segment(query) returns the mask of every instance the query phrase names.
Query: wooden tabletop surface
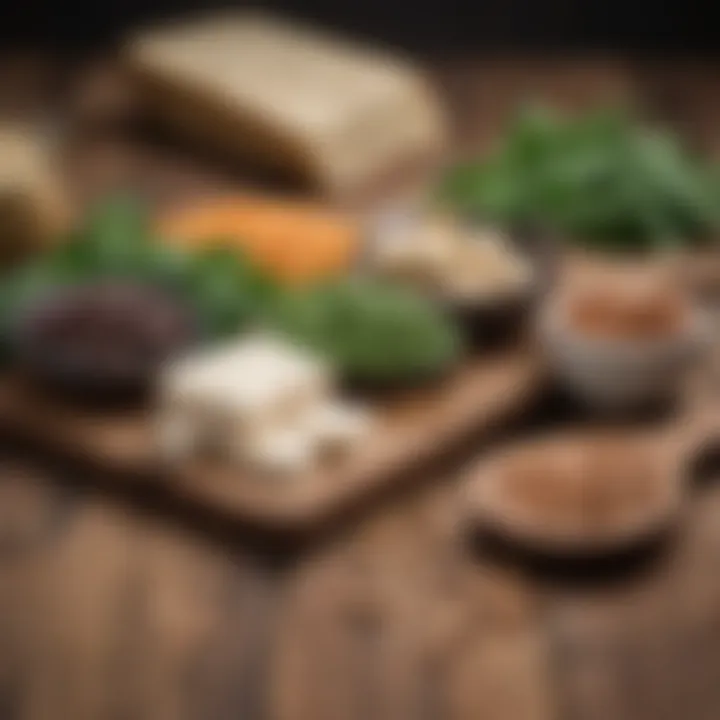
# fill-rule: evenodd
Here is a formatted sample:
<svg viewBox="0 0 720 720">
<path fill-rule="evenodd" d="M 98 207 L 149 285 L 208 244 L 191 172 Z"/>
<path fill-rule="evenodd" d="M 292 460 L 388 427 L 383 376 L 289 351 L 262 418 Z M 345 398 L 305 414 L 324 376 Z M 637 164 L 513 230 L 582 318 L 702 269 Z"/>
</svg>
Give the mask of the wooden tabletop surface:
<svg viewBox="0 0 720 720">
<path fill-rule="evenodd" d="M 458 473 L 475 448 L 472 443 L 440 470 L 433 469 L 420 487 L 401 493 L 308 547 L 289 548 L 261 542 L 153 498 L 117 494 L 17 447 L 0 449 L 0 719 L 5 720 L 348 720 L 716 720 L 720 715 L 720 505 L 719 471 L 706 467 L 688 509 L 689 520 L 668 548 L 623 566 L 578 576 L 473 549 L 457 525 L 454 511 Z M 592 104 L 602 98 L 632 98 L 685 131 L 701 147 L 713 152 L 720 115 L 719 68 L 699 61 L 678 62 L 566 59 L 460 62 L 444 65 L 438 74 L 450 102 L 458 109 L 457 135 L 466 145 L 489 142 L 516 101 L 527 94 L 571 105 Z M 201 173 L 165 150 L 142 168 L 156 188 L 165 177 L 175 192 L 192 186 Z M 540 411 L 522 432 L 546 424 Z M 95 170 L 88 170 L 89 184 L 102 185 Z M 127 169 L 122 151 L 116 153 L 119 167 Z"/>
</svg>

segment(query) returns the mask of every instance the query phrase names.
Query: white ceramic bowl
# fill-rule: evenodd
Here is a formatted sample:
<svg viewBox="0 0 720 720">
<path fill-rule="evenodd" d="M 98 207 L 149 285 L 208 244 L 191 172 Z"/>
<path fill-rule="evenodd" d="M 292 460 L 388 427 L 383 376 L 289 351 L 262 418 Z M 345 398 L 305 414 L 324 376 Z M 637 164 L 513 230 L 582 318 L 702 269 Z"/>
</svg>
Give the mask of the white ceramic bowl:
<svg viewBox="0 0 720 720">
<path fill-rule="evenodd" d="M 540 311 L 538 327 L 540 341 L 552 373 L 576 398 L 594 409 L 605 411 L 629 411 L 657 402 L 670 401 L 681 393 L 690 368 L 709 345 L 711 337 L 711 323 L 706 313 L 698 308 L 692 311 L 684 331 L 670 338 L 659 340 L 618 340 L 585 336 L 567 324 L 567 304 L 560 299 L 551 299 Z"/>
</svg>

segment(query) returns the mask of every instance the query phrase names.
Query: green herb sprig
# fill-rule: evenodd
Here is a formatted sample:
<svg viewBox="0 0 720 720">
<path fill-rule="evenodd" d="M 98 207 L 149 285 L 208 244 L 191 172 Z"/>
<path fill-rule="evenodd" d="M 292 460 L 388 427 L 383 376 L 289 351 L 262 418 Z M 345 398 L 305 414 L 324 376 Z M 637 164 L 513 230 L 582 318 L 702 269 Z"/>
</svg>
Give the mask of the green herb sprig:
<svg viewBox="0 0 720 720">
<path fill-rule="evenodd" d="M 539 227 L 600 248 L 619 250 L 647 250 L 696 242 L 709 236 L 720 227 L 720 176 L 715 168 L 690 154 L 673 134 L 641 124 L 624 112 L 608 110 L 570 119 L 541 108 L 524 112 L 514 121 L 496 149 L 488 157 L 453 167 L 440 184 L 439 199 L 464 214 L 510 228 Z"/>
</svg>

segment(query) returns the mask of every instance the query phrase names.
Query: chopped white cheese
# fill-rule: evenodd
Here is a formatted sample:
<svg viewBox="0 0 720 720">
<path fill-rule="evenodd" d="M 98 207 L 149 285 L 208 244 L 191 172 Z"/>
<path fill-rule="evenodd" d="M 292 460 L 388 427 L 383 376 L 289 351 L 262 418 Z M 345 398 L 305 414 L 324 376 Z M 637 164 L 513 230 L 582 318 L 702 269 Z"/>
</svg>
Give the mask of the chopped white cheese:
<svg viewBox="0 0 720 720">
<path fill-rule="evenodd" d="M 329 369 L 324 363 L 298 348 L 271 337 L 258 336 L 185 358 L 168 369 L 163 385 L 166 392 L 181 402 L 226 409 L 232 413 L 251 414 L 271 408 L 290 413 L 298 406 L 326 393 L 330 387 L 332 378 Z"/>
<path fill-rule="evenodd" d="M 369 415 L 358 408 L 346 407 L 332 399 L 332 375 L 325 364 L 306 352 L 275 338 L 264 336 L 254 336 L 182 359 L 169 367 L 161 383 L 159 444 L 163 453 L 174 460 L 200 450 L 209 450 L 239 464 L 249 463 L 254 467 L 274 472 L 300 471 L 307 468 L 325 448 L 347 448 L 361 436 L 369 422 Z"/>
</svg>

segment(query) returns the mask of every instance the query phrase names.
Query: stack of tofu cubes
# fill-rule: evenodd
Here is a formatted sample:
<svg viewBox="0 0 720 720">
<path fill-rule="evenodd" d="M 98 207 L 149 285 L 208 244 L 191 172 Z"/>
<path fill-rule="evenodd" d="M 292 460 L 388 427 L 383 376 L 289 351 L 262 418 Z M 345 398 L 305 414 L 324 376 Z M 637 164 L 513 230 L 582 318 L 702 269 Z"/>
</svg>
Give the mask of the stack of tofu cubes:
<svg viewBox="0 0 720 720">
<path fill-rule="evenodd" d="M 369 418 L 361 408 L 349 405 L 335 397 L 335 378 L 329 367 L 310 352 L 269 335 L 253 335 L 176 361 L 167 368 L 161 383 L 159 403 L 159 424 L 160 442 L 166 458 L 173 461 L 181 461 L 201 453 L 213 453 L 234 463 L 270 473 L 298 473 L 312 468 L 326 454 L 346 451 L 365 435 L 370 425 Z"/>
</svg>

